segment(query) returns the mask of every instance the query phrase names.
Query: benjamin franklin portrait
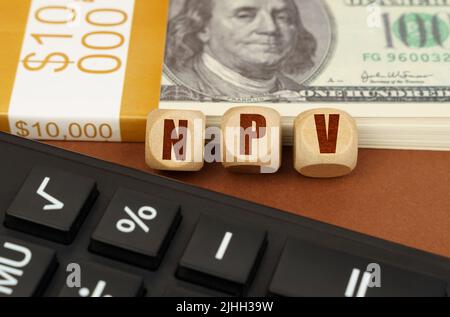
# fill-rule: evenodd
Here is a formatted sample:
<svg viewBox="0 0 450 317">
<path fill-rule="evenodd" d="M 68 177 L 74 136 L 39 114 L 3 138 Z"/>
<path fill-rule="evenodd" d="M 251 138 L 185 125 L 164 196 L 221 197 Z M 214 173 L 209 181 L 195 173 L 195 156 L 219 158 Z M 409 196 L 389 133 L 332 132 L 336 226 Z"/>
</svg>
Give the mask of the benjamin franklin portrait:
<svg viewBox="0 0 450 317">
<path fill-rule="evenodd" d="M 307 28 L 303 21 L 302 14 L 314 14 L 313 9 L 317 11 L 318 5 L 305 0 L 172 0 L 171 11 L 172 15 L 169 21 L 165 62 L 166 69 L 177 84 L 185 86 L 199 93 L 213 97 L 246 98 L 274 94 L 280 91 L 299 91 L 303 82 L 316 70 L 327 51 L 322 48 L 318 55 L 318 49 L 322 36 Z M 325 14 L 321 11 L 317 18 L 326 19 Z M 301 12 L 307 7 L 306 2 L 310 2 L 308 12 Z M 327 23 L 319 21 L 315 25 Z M 174 2 L 177 7 L 175 12 Z"/>
</svg>

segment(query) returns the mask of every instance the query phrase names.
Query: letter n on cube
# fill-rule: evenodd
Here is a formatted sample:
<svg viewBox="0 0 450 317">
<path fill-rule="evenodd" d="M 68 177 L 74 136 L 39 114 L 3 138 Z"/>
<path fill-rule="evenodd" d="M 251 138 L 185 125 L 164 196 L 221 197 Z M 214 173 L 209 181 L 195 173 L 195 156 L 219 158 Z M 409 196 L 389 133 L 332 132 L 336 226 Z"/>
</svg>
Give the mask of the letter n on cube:
<svg viewBox="0 0 450 317">
<path fill-rule="evenodd" d="M 205 117 L 200 111 L 172 110 L 155 110 L 148 115 L 147 123 L 145 152 L 146 162 L 149 167 L 157 170 L 180 171 L 199 171 L 203 168 L 205 125 Z"/>
</svg>

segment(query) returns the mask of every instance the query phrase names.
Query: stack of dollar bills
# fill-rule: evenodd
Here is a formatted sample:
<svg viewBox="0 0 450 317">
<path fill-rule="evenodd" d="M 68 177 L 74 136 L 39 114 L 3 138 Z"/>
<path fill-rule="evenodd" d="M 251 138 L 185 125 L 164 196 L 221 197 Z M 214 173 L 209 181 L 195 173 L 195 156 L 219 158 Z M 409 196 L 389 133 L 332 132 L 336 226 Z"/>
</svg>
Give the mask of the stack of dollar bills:
<svg viewBox="0 0 450 317">
<path fill-rule="evenodd" d="M 305 110 L 323 107 L 339 108 L 348 112 L 357 119 L 360 135 L 360 146 L 372 148 L 423 149 L 450 150 L 450 0 L 259 0 L 220 1 L 208 0 L 171 0 L 170 4 L 160 108 L 200 110 L 207 115 L 208 125 L 219 126 L 223 113 L 234 106 L 257 105 L 276 109 L 283 117 L 283 139 L 285 144 L 292 144 L 294 118 Z"/>
</svg>

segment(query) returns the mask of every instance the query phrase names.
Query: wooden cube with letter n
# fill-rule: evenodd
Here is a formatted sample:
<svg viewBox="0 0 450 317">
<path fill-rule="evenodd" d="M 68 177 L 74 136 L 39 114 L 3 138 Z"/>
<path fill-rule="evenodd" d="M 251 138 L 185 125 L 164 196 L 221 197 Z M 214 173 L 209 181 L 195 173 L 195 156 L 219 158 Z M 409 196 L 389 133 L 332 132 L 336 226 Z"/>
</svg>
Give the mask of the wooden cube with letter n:
<svg viewBox="0 0 450 317">
<path fill-rule="evenodd" d="M 223 166 L 231 171 L 247 173 L 273 173 L 277 172 L 281 164 L 281 121 L 279 113 L 273 109 L 261 107 L 250 106 L 246 107 L 239 107 L 233 108 L 226 112 L 222 121 L 222 132 L 223 136 L 222 151 Z"/>
<path fill-rule="evenodd" d="M 159 170 L 184 171 L 198 171 L 202 169 L 204 162 L 205 117 L 202 113 L 197 111 L 175 110 L 156 110 L 148 114 L 146 138 L 146 162 L 149 167 Z"/>
<path fill-rule="evenodd" d="M 343 176 L 350 173 L 356 167 L 358 154 L 358 133 L 356 124 L 354 119 L 346 112 L 334 109 L 315 109 L 300 114 L 295 121 L 294 126 L 294 159 L 295 169 L 304 176 L 321 178 L 336 177 Z"/>
</svg>

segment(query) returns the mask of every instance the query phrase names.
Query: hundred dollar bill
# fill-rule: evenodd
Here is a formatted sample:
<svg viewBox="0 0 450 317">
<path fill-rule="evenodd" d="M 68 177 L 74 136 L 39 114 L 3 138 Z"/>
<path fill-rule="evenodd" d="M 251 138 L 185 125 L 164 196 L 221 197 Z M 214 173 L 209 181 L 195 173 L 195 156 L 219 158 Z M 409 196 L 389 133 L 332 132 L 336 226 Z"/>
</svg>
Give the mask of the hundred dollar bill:
<svg viewBox="0 0 450 317">
<path fill-rule="evenodd" d="M 220 117 L 228 108 L 243 104 L 258 104 L 276 109 L 285 117 L 295 117 L 302 111 L 323 106 L 332 106 L 340 108 L 359 118 L 378 117 L 450 118 L 450 0 L 219 0 L 171 0 L 161 94 L 160 108 L 201 110 L 210 117 Z"/>
</svg>

